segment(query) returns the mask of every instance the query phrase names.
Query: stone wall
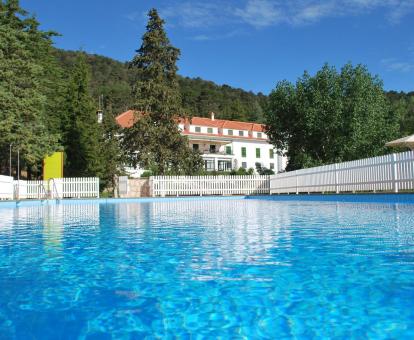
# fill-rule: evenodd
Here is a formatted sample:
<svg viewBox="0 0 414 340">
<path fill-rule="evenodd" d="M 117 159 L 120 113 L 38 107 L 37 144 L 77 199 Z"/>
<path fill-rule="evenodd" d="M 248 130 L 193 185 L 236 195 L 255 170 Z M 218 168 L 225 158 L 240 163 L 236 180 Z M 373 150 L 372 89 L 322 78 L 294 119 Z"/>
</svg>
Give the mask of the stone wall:
<svg viewBox="0 0 414 340">
<path fill-rule="evenodd" d="M 139 178 L 137 179 L 128 179 L 128 189 L 126 194 L 124 193 L 120 194 L 119 197 L 124 198 L 130 198 L 147 197 L 151 197 L 150 179 L 146 178 Z"/>
</svg>

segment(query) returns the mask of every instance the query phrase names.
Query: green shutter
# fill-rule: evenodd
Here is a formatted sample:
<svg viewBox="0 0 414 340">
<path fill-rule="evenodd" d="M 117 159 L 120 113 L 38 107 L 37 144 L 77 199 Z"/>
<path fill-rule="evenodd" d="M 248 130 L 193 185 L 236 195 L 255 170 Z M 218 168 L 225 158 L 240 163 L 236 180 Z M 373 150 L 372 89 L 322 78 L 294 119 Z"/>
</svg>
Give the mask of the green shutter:
<svg viewBox="0 0 414 340">
<path fill-rule="evenodd" d="M 231 148 L 231 146 L 226 146 L 226 154 L 230 154 L 229 155 L 232 153 Z"/>
<path fill-rule="evenodd" d="M 270 159 L 273 159 L 274 157 L 274 150 L 272 149 L 269 150 L 269 155 Z"/>
<path fill-rule="evenodd" d="M 260 158 L 260 148 L 256 148 L 256 158 Z"/>
<path fill-rule="evenodd" d="M 241 149 L 242 157 L 246 157 L 246 153 L 247 155 L 246 151 L 246 147 L 242 147 Z"/>
</svg>

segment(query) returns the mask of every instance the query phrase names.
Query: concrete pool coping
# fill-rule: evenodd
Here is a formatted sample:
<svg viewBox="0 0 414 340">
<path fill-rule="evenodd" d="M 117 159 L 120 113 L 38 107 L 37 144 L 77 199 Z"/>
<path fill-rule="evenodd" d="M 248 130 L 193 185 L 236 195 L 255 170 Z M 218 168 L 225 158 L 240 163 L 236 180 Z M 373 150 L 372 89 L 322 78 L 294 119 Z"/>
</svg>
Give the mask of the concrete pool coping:
<svg viewBox="0 0 414 340">
<path fill-rule="evenodd" d="M 310 201 L 352 203 L 387 203 L 414 204 L 414 193 L 397 193 L 375 194 L 363 193 L 365 194 L 317 194 L 281 195 L 233 196 L 191 196 L 142 198 L 114 198 L 78 199 L 48 200 L 36 200 L 8 201 L 0 201 L 0 208 L 12 208 L 30 206 L 35 206 L 59 204 L 88 204 L 97 203 L 101 204 L 124 203 L 142 203 L 165 202 L 181 200 L 181 201 L 196 200 L 239 200 L 243 199 L 254 200 L 277 201 Z"/>
</svg>

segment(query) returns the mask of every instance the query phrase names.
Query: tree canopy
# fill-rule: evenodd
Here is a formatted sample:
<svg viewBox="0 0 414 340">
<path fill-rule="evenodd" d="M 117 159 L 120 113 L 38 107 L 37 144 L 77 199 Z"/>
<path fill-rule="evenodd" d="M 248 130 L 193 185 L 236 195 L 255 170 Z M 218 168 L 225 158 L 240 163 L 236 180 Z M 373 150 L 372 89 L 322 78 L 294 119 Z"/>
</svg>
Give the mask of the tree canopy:
<svg viewBox="0 0 414 340">
<path fill-rule="evenodd" d="M 396 114 L 391 112 L 390 107 L 382 87 L 382 83 L 378 77 L 372 76 L 364 66 L 347 64 L 339 72 L 333 67 L 326 64 L 314 77 L 305 72 L 294 85 L 286 81 L 279 82 L 270 95 L 267 116 L 268 134 L 271 141 L 278 149 L 284 150 L 289 159 L 288 169 L 295 169 L 374 156 L 387 152 L 384 146 L 385 142 L 397 136 L 399 118 Z"/>
</svg>

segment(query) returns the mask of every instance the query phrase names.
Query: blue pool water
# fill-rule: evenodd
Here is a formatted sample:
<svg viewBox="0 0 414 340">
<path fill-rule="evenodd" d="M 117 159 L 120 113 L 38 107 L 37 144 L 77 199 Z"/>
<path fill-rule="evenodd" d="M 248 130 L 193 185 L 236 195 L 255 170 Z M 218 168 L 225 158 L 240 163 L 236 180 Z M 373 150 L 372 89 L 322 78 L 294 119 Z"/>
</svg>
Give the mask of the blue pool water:
<svg viewBox="0 0 414 340">
<path fill-rule="evenodd" d="M 325 202 L 317 201 L 278 201 L 254 199 L 224 199 L 178 200 L 149 202 L 89 203 L 27 206 L 0 209 L 0 339 L 68 339 L 219 338 L 369 338 L 414 338 L 414 204 Z"/>
</svg>

